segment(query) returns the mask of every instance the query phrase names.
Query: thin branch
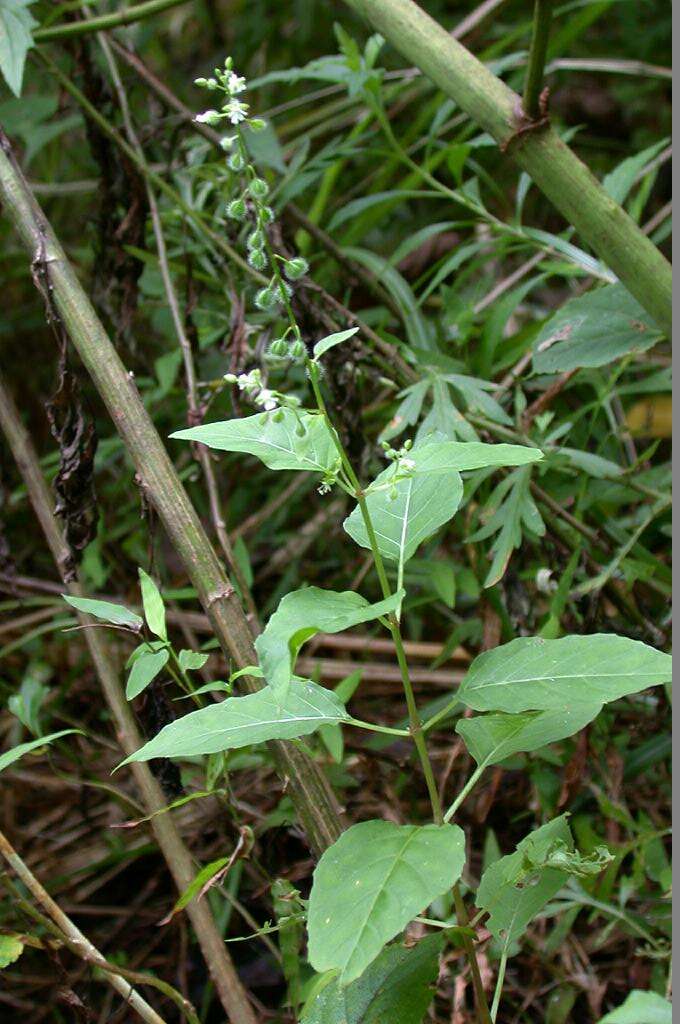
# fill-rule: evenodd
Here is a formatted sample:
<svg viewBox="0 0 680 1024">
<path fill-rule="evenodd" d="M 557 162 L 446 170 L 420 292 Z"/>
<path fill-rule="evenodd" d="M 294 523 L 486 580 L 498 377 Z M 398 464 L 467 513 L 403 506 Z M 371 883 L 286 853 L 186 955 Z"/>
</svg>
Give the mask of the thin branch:
<svg viewBox="0 0 680 1024">
<path fill-rule="evenodd" d="M 148 2 L 119 11 L 85 20 L 75 21 L 39 29 L 33 35 L 34 40 L 39 43 L 48 42 L 69 38 L 126 25 L 145 19 L 186 2 L 186 0 L 148 0 Z"/>
<path fill-rule="evenodd" d="M 554 0 L 534 0 L 534 12 L 532 36 L 523 99 L 523 107 L 526 114 L 533 119 L 539 118 L 540 110 L 540 96 L 543 86 L 545 65 L 552 18 Z"/>
</svg>

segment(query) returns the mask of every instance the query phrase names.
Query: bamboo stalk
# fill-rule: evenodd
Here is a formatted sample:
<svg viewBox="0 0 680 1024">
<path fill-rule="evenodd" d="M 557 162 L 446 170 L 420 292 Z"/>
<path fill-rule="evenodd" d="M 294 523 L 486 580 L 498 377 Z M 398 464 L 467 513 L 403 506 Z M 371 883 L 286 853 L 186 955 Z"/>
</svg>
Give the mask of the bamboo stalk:
<svg viewBox="0 0 680 1024">
<path fill-rule="evenodd" d="M 628 215 L 605 191 L 591 172 L 549 126 L 518 133 L 518 117 L 521 110 L 521 99 L 412 0 L 345 0 L 390 42 L 504 147 L 510 146 L 512 156 L 649 313 L 670 337 L 672 292 L 671 268 L 665 258 Z"/>
<path fill-rule="evenodd" d="M 235 591 L 214 550 L 140 398 L 133 379 L 124 366 L 13 157 L 9 141 L 0 128 L 0 196 L 8 214 L 33 259 L 40 258 L 48 269 L 51 296 L 71 339 L 106 406 L 136 468 L 141 487 L 155 507 L 173 545 L 184 564 L 224 652 L 241 668 L 257 663 L 251 631 Z M 279 773 L 289 789 L 302 825 L 315 852 L 320 853 L 337 839 L 342 827 L 340 810 L 320 767 L 296 744 L 273 741 L 269 744 Z M 250 677 L 244 677 L 244 686 L 252 691 L 262 685 Z"/>
<path fill-rule="evenodd" d="M 33 38 L 38 43 L 54 41 L 130 24 L 162 12 L 185 2 L 185 0 L 149 0 L 147 2 L 119 11 L 97 17 L 54 25 L 39 29 L 35 32 Z"/>
<path fill-rule="evenodd" d="M 54 501 L 44 477 L 30 435 L 24 426 L 14 402 L 0 374 L 0 425 L 27 489 L 28 495 L 66 588 L 74 596 L 85 596 L 80 581 L 67 582 L 71 558 L 62 530 L 53 512 Z M 247 996 L 206 901 L 191 901 L 186 908 L 224 1010 L 239 1024 L 255 1024 L 255 1018 Z M 85 629 L 84 634 L 103 694 L 113 717 L 119 744 L 127 757 L 143 743 L 130 707 L 122 693 L 119 674 L 112 661 L 100 630 Z M 177 830 L 170 814 L 160 814 L 150 820 L 156 840 L 180 893 L 186 889 L 195 875 L 191 856 Z M 167 804 L 161 789 L 146 763 L 133 763 L 131 767 L 148 815 L 160 810 Z M 79 615 L 82 625 L 90 622 L 87 616 Z"/>
</svg>

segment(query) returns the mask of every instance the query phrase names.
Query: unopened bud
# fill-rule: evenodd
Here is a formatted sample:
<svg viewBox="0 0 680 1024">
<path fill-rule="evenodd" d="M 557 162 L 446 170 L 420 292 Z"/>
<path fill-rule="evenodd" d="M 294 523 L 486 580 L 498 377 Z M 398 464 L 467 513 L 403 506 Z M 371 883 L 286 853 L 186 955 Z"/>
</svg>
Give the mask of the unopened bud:
<svg viewBox="0 0 680 1024">
<path fill-rule="evenodd" d="M 249 191 L 252 197 L 259 200 L 263 200 L 269 194 L 269 187 L 266 181 L 261 178 L 254 178 L 249 185 Z"/>
<path fill-rule="evenodd" d="M 243 220 L 247 211 L 245 201 L 240 197 L 229 202 L 226 208 L 226 215 L 230 218 L 236 220 Z"/>
<path fill-rule="evenodd" d="M 285 262 L 284 267 L 284 271 L 287 277 L 291 280 L 297 280 L 305 275 L 308 271 L 308 265 L 306 260 L 301 257 L 295 257 Z"/>
</svg>

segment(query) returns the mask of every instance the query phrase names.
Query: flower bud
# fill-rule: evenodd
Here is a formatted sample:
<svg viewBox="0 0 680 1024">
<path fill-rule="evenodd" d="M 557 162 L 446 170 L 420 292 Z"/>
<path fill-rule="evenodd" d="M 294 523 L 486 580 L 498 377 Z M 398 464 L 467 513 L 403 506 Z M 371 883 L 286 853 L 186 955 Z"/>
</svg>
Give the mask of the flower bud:
<svg viewBox="0 0 680 1024">
<path fill-rule="evenodd" d="M 236 384 L 238 380 L 238 376 L 232 373 L 226 373 L 223 378 L 226 383 L 232 384 Z"/>
<path fill-rule="evenodd" d="M 275 218 L 274 211 L 268 206 L 261 206 L 259 210 L 260 219 L 262 224 L 269 224 L 273 222 Z"/>
<path fill-rule="evenodd" d="M 284 417 L 284 413 L 283 409 L 277 409 L 273 414 L 272 418 L 274 422 L 279 423 L 283 421 Z"/>
<path fill-rule="evenodd" d="M 246 204 L 243 198 L 238 198 L 229 202 L 226 208 L 226 215 L 230 218 L 236 220 L 243 220 L 246 215 Z"/>
<path fill-rule="evenodd" d="M 261 178 L 254 178 L 249 185 L 249 190 L 250 194 L 254 199 L 263 200 L 269 194 L 269 187 L 266 181 Z"/>
<path fill-rule="evenodd" d="M 194 80 L 194 84 L 199 87 L 206 87 L 208 84 L 208 80 L 204 78 L 201 77 Z"/>
<path fill-rule="evenodd" d="M 298 339 L 290 345 L 289 352 L 291 358 L 295 360 L 301 360 L 306 354 L 306 348 L 303 341 Z"/>
<path fill-rule="evenodd" d="M 248 263 L 254 270 L 263 271 L 268 265 L 267 257 L 264 251 L 260 249 L 252 249 L 248 255 Z"/>
<path fill-rule="evenodd" d="M 257 307 L 265 311 L 273 310 L 277 305 L 277 298 L 271 287 L 266 287 L 257 292 L 254 301 Z"/>
<path fill-rule="evenodd" d="M 249 125 L 250 129 L 254 132 L 259 132 L 263 131 L 266 127 L 266 123 L 263 119 L 259 118 L 253 118 L 249 120 Z"/>
<path fill-rule="evenodd" d="M 272 342 L 269 348 L 269 352 L 273 355 L 279 357 L 286 357 L 289 353 L 289 347 L 287 341 L 283 338 L 278 338 Z"/>
<path fill-rule="evenodd" d="M 238 150 L 237 150 L 231 154 L 228 160 L 228 165 L 231 170 L 235 172 L 238 172 L 243 170 L 245 166 L 245 160 L 242 153 Z"/>
<path fill-rule="evenodd" d="M 284 267 L 284 271 L 289 280 L 297 280 L 302 277 L 307 273 L 309 268 L 306 260 L 301 257 L 295 257 L 285 262 Z"/>
</svg>

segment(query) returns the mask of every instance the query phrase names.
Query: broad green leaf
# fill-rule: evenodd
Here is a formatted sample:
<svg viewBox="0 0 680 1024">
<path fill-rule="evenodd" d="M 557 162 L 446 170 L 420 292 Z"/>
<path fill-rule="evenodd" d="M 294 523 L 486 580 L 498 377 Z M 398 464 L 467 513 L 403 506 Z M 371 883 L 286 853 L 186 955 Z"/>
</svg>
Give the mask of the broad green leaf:
<svg viewBox="0 0 680 1024">
<path fill-rule="evenodd" d="M 63 594 L 64 600 L 77 610 L 115 625 L 123 625 L 138 630 L 142 627 L 143 621 L 141 617 L 123 606 L 109 602 L 93 599 L 81 598 Z"/>
<path fill-rule="evenodd" d="M 672 1004 L 657 993 L 649 991 L 635 990 L 628 995 L 623 1004 L 601 1018 L 600 1024 L 672 1024 Z"/>
<path fill-rule="evenodd" d="M 25 755 L 35 750 L 37 750 L 58 739 L 66 735 L 76 733 L 82 732 L 76 729 L 65 729 L 34 740 L 20 744 L 14 747 L 0 755 L 0 773 L 5 769 Z"/>
<path fill-rule="evenodd" d="M 394 463 L 380 474 L 366 491 L 366 502 L 380 551 L 384 558 L 397 562 L 400 568 L 412 557 L 419 545 L 455 514 L 463 495 L 463 486 L 459 472 L 448 464 L 454 457 L 453 453 L 445 452 L 448 442 L 418 446 L 408 455 L 415 468 L 406 476 L 399 474 Z M 369 538 L 360 508 L 358 506 L 343 523 L 344 530 L 362 547 L 371 548 Z"/>
<path fill-rule="evenodd" d="M 595 634 L 588 636 L 572 636 L 551 640 L 523 637 L 484 653 L 474 660 L 459 690 L 460 701 L 477 711 L 502 711 L 514 713 L 532 710 L 559 710 L 572 703 L 605 703 L 671 680 L 671 656 L 635 640 L 610 634 Z"/>
<path fill-rule="evenodd" d="M 349 715 L 333 693 L 310 681 L 294 679 L 282 704 L 268 687 L 243 697 L 232 697 L 222 702 L 193 712 L 167 725 L 147 743 L 123 762 L 144 761 L 159 757 L 184 757 L 202 755 L 264 742 L 271 739 L 290 739 L 311 733 L 324 724 L 346 720 Z"/>
<path fill-rule="evenodd" d="M 0 936 L 0 971 L 18 960 L 22 953 L 24 948 L 24 943 L 18 935 L 4 934 Z"/>
<path fill-rule="evenodd" d="M 142 652 L 133 662 L 126 685 L 126 700 L 131 701 L 144 691 L 166 664 L 169 658 L 169 652 L 166 648 L 156 652 L 150 650 Z"/>
<path fill-rule="evenodd" d="M 0 69 L 10 89 L 16 96 L 20 96 L 26 55 L 33 44 L 32 29 L 39 24 L 27 9 L 35 0 L 0 0 Z"/>
<path fill-rule="evenodd" d="M 600 703 L 574 703 L 568 702 L 562 708 L 519 714 L 491 714 L 460 720 L 456 726 L 456 732 L 462 736 L 469 751 L 479 766 L 489 766 L 500 762 L 517 753 L 534 751 L 552 743 L 570 736 L 582 729 L 597 716 L 602 707 Z"/>
<path fill-rule="evenodd" d="M 143 569 L 139 568 L 139 575 L 144 613 L 148 628 L 155 635 L 162 639 L 167 641 L 167 632 L 165 620 L 165 610 L 162 597 L 158 588 L 154 581 Z"/>
<path fill-rule="evenodd" d="M 178 658 L 180 666 L 183 671 L 195 671 L 201 669 L 206 663 L 209 657 L 208 653 L 196 652 L 186 649 L 184 649 L 179 652 Z"/>
<path fill-rule="evenodd" d="M 356 327 L 350 329 L 332 334 L 315 343 L 313 350 L 314 359 L 317 360 L 330 349 L 354 336 L 360 328 Z"/>
<path fill-rule="evenodd" d="M 335 978 L 316 997 L 301 1019 L 301 1024 L 368 1024 L 420 1024 L 434 996 L 434 986 L 439 972 L 439 956 L 443 942 L 442 935 L 429 935 L 410 950 L 399 943 L 386 947 L 359 978 L 343 988 Z"/>
<path fill-rule="evenodd" d="M 476 896 L 476 905 L 490 914 L 484 925 L 500 944 L 500 951 L 512 954 L 516 949 L 518 940 L 541 909 L 562 887 L 568 876 L 567 872 L 551 867 L 544 867 L 546 858 L 557 842 L 569 849 L 574 846 L 565 816 L 560 816 L 536 830 L 519 843 L 515 852 L 496 861 L 484 872 Z"/>
<path fill-rule="evenodd" d="M 268 684 L 282 698 L 292 677 L 296 658 L 300 649 L 305 642 L 319 632 L 335 633 L 388 614 L 396 609 L 403 595 L 403 590 L 376 604 L 371 604 L 360 595 L 351 591 L 337 592 L 311 587 L 286 594 L 255 643 L 261 669 Z"/>
<path fill-rule="evenodd" d="M 308 926 L 310 962 L 316 971 L 340 970 L 339 984 L 344 987 L 359 977 L 378 955 L 383 947 L 435 899 L 450 889 L 460 876 L 465 860 L 465 837 L 461 829 L 452 825 L 400 826 L 387 821 L 370 821 L 351 826 L 322 856 L 315 871 L 309 905 Z"/>
<path fill-rule="evenodd" d="M 201 442 L 214 449 L 253 454 L 269 468 L 275 470 L 303 470 L 324 473 L 332 472 L 336 468 L 338 456 L 334 441 L 324 419 L 320 414 L 307 412 L 295 413 L 289 409 L 284 409 L 280 420 L 275 420 L 272 414 L 260 413 L 253 416 L 194 427 L 171 434 L 172 438 Z"/>
<path fill-rule="evenodd" d="M 533 367 L 536 373 L 563 372 L 584 367 L 599 367 L 631 353 L 644 352 L 656 343 L 662 335 L 652 318 L 621 284 L 610 284 L 566 302 L 542 328 L 534 344 Z"/>
</svg>

